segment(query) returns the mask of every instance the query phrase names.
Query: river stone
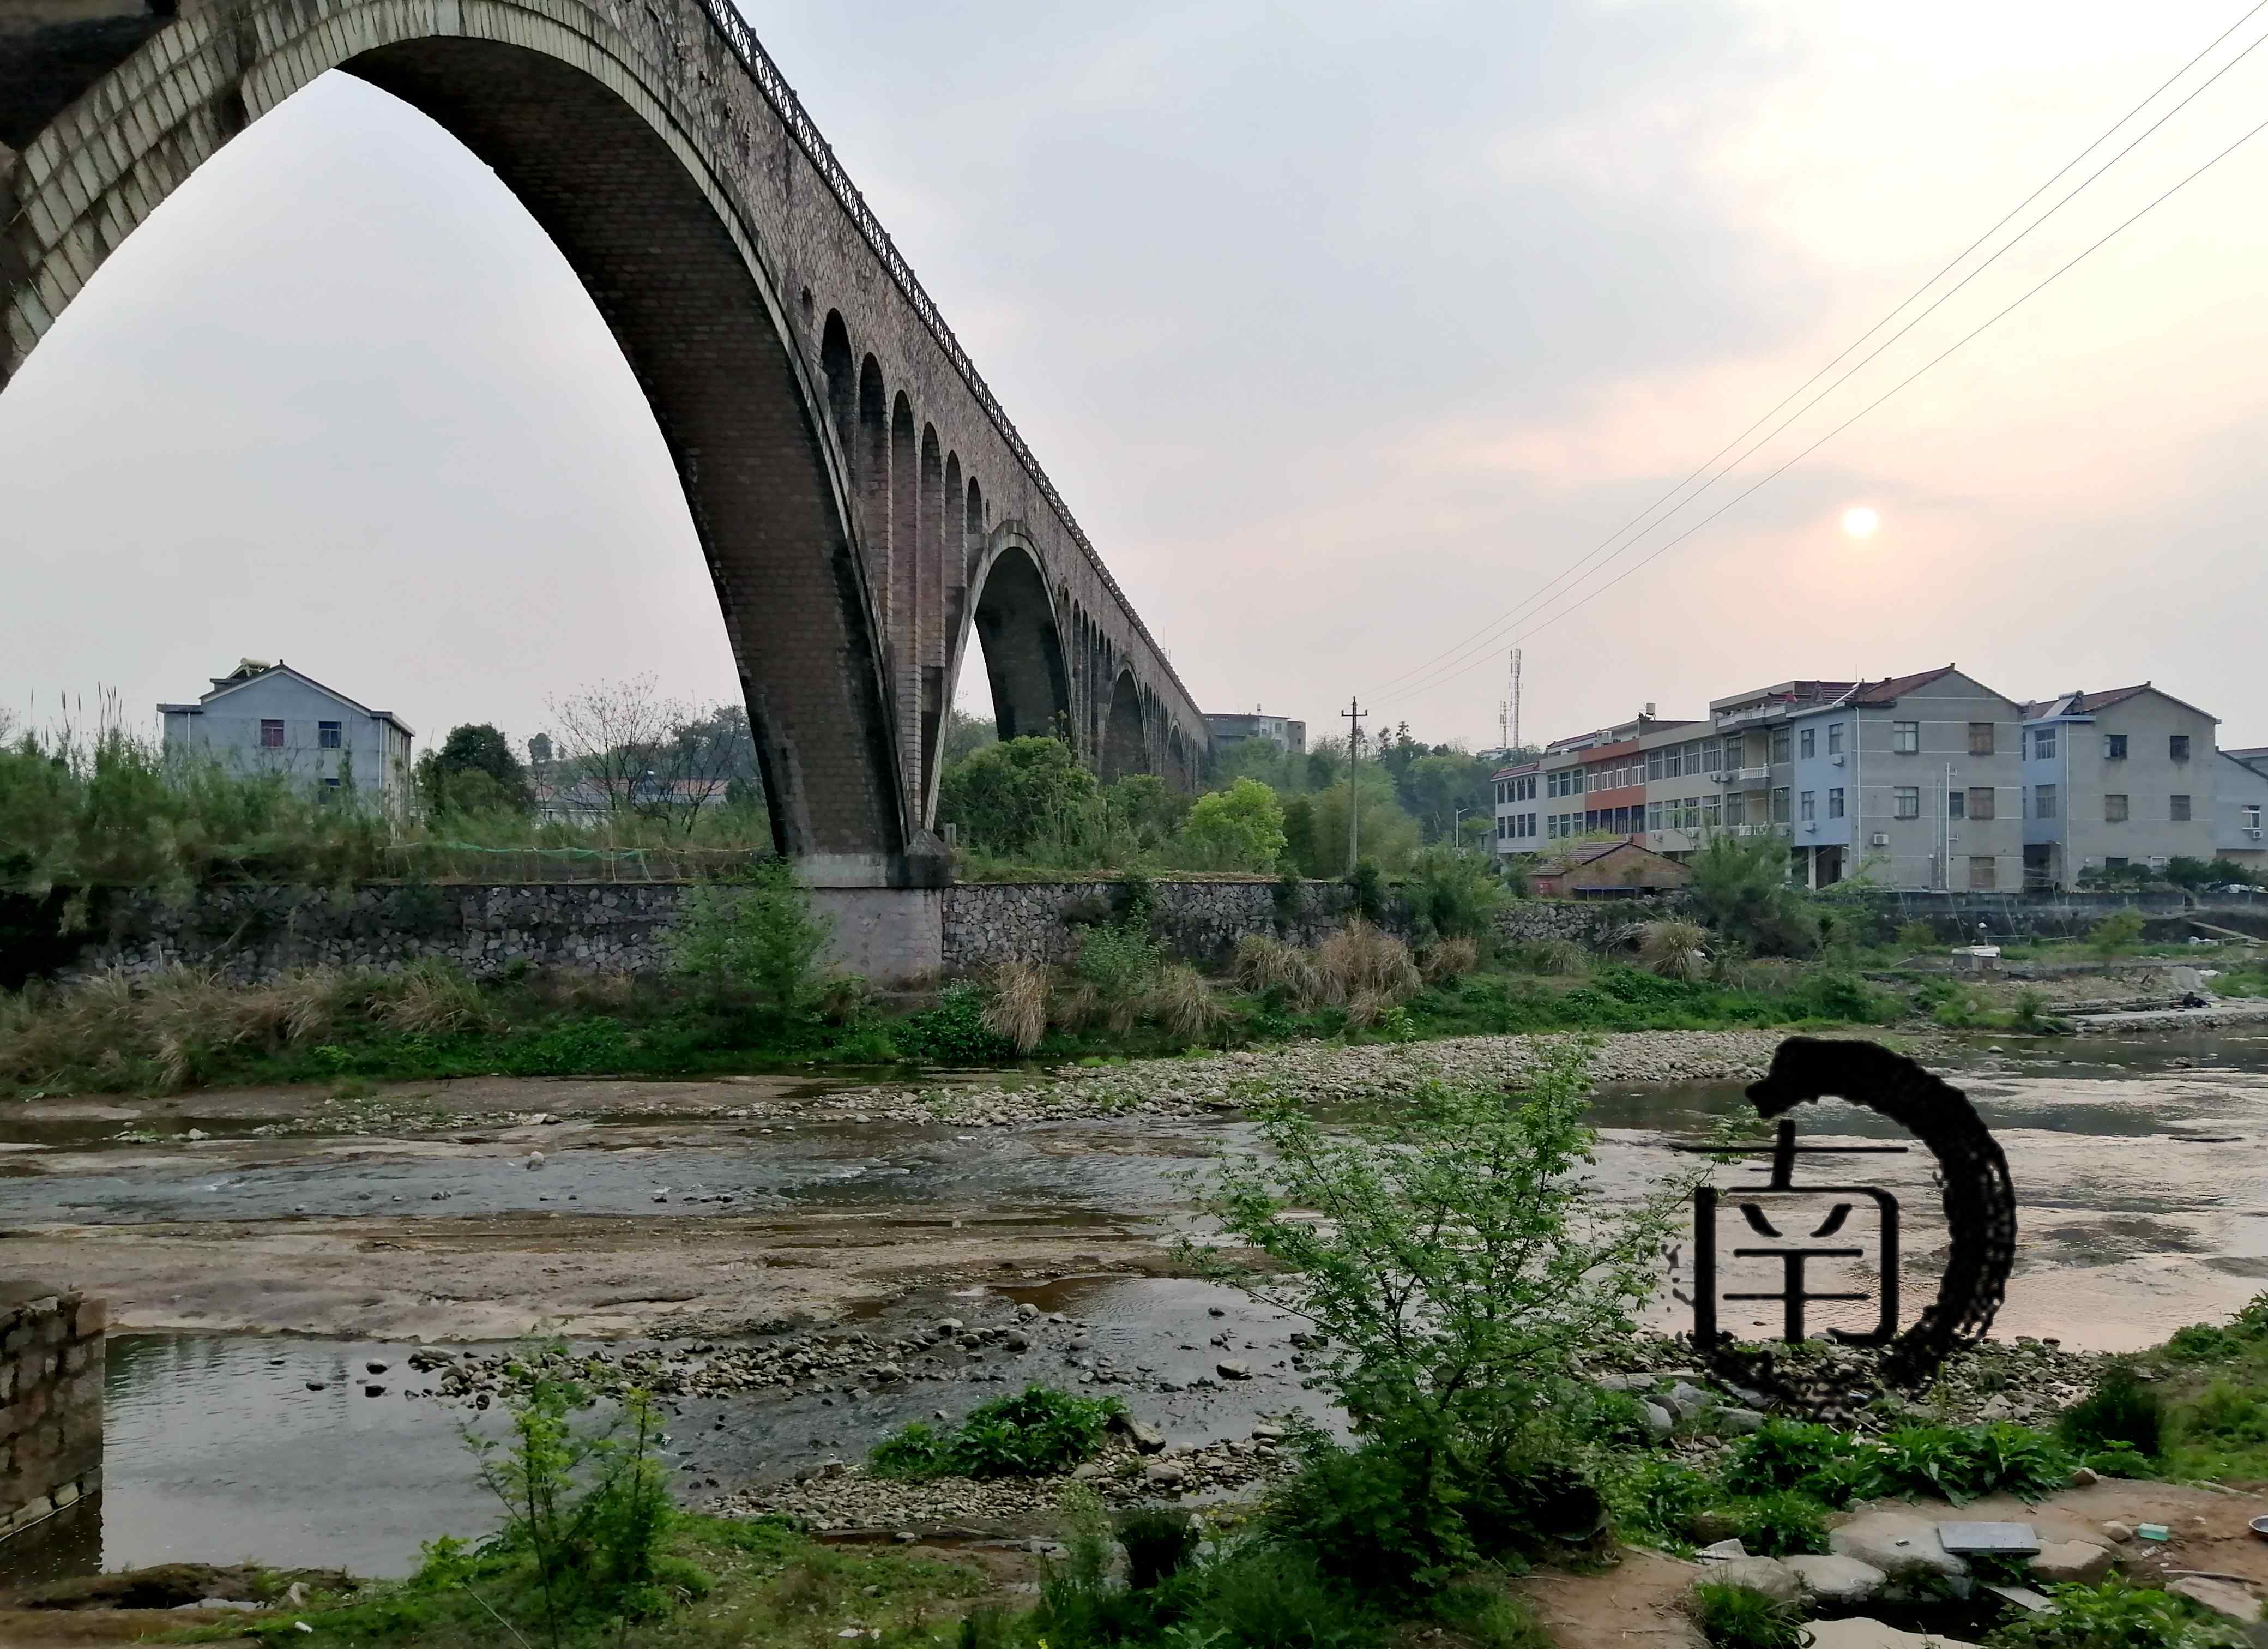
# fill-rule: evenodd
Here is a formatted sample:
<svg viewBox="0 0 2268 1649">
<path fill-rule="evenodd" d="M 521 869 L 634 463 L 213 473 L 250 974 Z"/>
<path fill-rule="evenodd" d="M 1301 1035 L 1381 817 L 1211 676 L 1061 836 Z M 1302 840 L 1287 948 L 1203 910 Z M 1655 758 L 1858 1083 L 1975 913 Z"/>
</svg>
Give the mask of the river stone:
<svg viewBox="0 0 2268 1649">
<path fill-rule="evenodd" d="M 2199 1576 L 2186 1576 L 2169 1582 L 2164 1589 L 2240 1624 L 2250 1624 L 2261 1619 L 2260 1604 L 2247 1589 L 2234 1583 Z"/>
<path fill-rule="evenodd" d="M 1800 1598 L 1801 1587 L 1795 1572 L 1779 1559 L 1764 1557 L 1745 1557 L 1710 1564 L 1694 1584 L 1720 1584 L 1735 1586 L 1756 1591 L 1778 1602 L 1794 1603 Z"/>
<path fill-rule="evenodd" d="M 2089 1542 L 2075 1541 L 2045 1542 L 2030 1560 L 2030 1576 L 2036 1583 L 2046 1584 L 2071 1582 L 2091 1584 L 2102 1579 L 2114 1567 L 2115 1556 L 2108 1548 Z"/>
<path fill-rule="evenodd" d="M 1881 1570 L 1852 1557 L 1832 1555 L 1793 1555 L 1780 1560 L 1795 1574 L 1805 1593 L 1816 1601 L 1836 1606 L 1849 1606 L 1863 1603 L 1874 1598 L 1886 1584 L 1887 1577 Z"/>
<path fill-rule="evenodd" d="M 1764 1417 L 1752 1410 L 1742 1408 L 1723 1408 L 1715 1411 L 1710 1421 L 1712 1430 L 1719 1436 L 1745 1435 L 1757 1432 L 1763 1426 Z"/>
<path fill-rule="evenodd" d="M 2133 1529 L 2130 1525 L 2118 1521 L 2107 1521 L 2102 1525 L 2102 1531 L 2106 1537 L 2115 1542 L 2123 1543 L 2132 1541 L 2134 1535 Z"/>
<path fill-rule="evenodd" d="M 1972 1644 L 1938 1636 L 1902 1631 L 1871 1617 L 1858 1616 L 1807 1623 L 1807 1631 L 1812 1635 L 1813 1649 L 1977 1649 Z"/>
<path fill-rule="evenodd" d="M 1252 1376 L 1249 1367 L 1242 1362 L 1234 1360 L 1223 1360 L 1216 1364 L 1216 1371 L 1222 1379 L 1228 1380 L 1248 1380 Z"/>
<path fill-rule="evenodd" d="M 1830 1551 L 1835 1555 L 1855 1558 L 1877 1569 L 1891 1579 L 1918 1576 L 1964 1577 L 1969 1568 L 1960 1557 L 1947 1552 L 1938 1536 L 1933 1521 L 1910 1513 L 1887 1510 L 1863 1513 L 1830 1533 Z"/>
<path fill-rule="evenodd" d="M 1667 1404 L 1679 1419 L 1689 1419 L 1717 1405 L 1717 1400 L 1709 1393 L 1683 1381 L 1680 1381 L 1672 1387 L 1667 1396 Z"/>
<path fill-rule="evenodd" d="M 1659 1403 L 1648 1401 L 1641 1404 L 1645 1423 L 1649 1432 L 1658 1439 L 1668 1437 L 1674 1429 L 1675 1420 L 1669 1410 Z"/>
</svg>

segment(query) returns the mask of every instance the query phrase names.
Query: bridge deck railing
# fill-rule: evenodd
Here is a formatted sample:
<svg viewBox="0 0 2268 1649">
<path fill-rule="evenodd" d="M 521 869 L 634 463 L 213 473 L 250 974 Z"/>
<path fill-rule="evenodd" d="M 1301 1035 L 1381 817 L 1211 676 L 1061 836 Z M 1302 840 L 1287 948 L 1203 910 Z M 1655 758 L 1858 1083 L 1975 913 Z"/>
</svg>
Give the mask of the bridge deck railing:
<svg viewBox="0 0 2268 1649">
<path fill-rule="evenodd" d="M 1164 668 L 1188 697 L 1187 689 L 1039 462 L 912 269 L 800 102 L 799 98 L 730 0 L 700 0 L 711 21 L 854 225 L 1057 513 Z"/>
</svg>

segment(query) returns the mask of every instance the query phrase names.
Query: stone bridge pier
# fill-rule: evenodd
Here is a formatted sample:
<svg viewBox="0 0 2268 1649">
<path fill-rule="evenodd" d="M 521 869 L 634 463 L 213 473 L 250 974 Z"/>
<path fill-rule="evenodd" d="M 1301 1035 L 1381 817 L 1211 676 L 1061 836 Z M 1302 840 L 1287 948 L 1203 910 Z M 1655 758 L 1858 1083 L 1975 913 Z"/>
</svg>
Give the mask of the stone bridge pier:
<svg viewBox="0 0 2268 1649">
<path fill-rule="evenodd" d="M 1105 780 L 1143 771 L 1191 784 L 1210 748 L 1203 715 L 971 360 L 730 0 L 11 0 L 0 9 L 0 387 L 11 381 L 111 252 L 229 139 L 328 70 L 349 72 L 422 110 L 497 174 L 566 256 L 622 346 L 676 466 L 736 659 L 781 852 L 795 857 L 860 939 L 850 946 L 880 978 L 918 973 L 935 952 L 937 892 L 949 872 L 933 828 L 944 718 L 975 641 L 1004 734 L 1059 732 Z"/>
</svg>

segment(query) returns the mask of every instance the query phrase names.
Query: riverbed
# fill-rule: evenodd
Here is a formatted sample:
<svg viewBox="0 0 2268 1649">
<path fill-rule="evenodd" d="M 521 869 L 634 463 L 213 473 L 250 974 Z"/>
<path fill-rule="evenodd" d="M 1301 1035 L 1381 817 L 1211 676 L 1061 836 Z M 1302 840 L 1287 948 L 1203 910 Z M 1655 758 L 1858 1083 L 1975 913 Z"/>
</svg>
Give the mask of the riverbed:
<svg viewBox="0 0 2268 1649">
<path fill-rule="evenodd" d="M 1173 1244 L 1198 1232 L 1191 1177 L 1256 1137 L 1231 1100 L 1255 1064 L 1178 1059 L 1108 1072 L 1115 1101 L 1082 1115 L 1044 1079 L 924 1078 L 915 1089 L 972 1095 L 968 1104 L 920 1103 L 853 1078 L 726 1083 L 510 1082 L 409 1086 L 351 1100 L 278 1091 L 151 1102 L 40 1102 L 0 1121 L 0 1214 L 15 1272 L 73 1285 L 109 1300 L 114 1330 L 99 1560 L 108 1566 L 184 1557 L 402 1570 L 436 1533 L 478 1534 L 492 1519 L 460 1429 L 491 1422 L 410 1366 L 421 1350 L 499 1354 L 524 1336 L 551 1335 L 621 1356 L 655 1344 L 698 1370 L 696 1348 L 836 1341 L 841 1359 L 784 1387 L 704 1388 L 697 1373 L 666 1401 L 679 1479 L 697 1500 L 857 1458 L 890 1424 L 966 1409 L 1033 1378 L 1113 1394 L 1180 1446 L 1211 1444 L 1319 1401 L 1302 1388 L 1292 1318 L 1181 1276 Z M 1998 1332 L 2057 1336 L 2072 1348 L 2124 1350 L 2233 1309 L 2268 1284 L 2268 1037 L 2195 1034 L 2113 1043 L 2062 1039 L 1932 1054 L 1971 1097 L 2007 1151 L 2020 1196 L 2022 1244 Z M 1714 1043 L 1685 1062 L 1715 1080 L 1608 1084 L 1596 1097 L 1599 1189 L 1628 1204 L 1695 1162 L 1667 1149 L 1742 1108 L 1737 1067 L 1769 1049 L 1727 1056 Z M 1934 1291 L 1935 1200 L 1926 1157 L 1854 1159 L 1904 1211 L 1907 1317 Z M 1022 1323 L 1027 1348 L 951 1348 L 883 1380 L 869 1366 L 948 1316 L 971 1329 Z M 1884 1143 L 1874 1119 L 1830 1104 L 1804 1120 L 1808 1140 Z M 1358 1089 L 1395 1067 L 1364 1049 Z M 1675 1328 L 1683 1308 L 1665 1297 L 1654 1321 Z M 1609 1069 L 1648 1069 L 1629 1049 Z"/>
</svg>

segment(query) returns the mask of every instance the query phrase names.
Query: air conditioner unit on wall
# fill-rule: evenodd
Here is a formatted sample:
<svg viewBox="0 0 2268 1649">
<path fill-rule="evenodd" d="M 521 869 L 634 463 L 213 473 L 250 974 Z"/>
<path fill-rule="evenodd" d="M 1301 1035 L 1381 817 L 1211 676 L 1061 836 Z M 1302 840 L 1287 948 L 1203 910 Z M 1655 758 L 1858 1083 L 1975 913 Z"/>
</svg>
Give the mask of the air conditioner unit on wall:
<svg viewBox="0 0 2268 1649">
<path fill-rule="evenodd" d="M 1889 846 L 1889 839 L 1887 832 L 1877 831 L 1871 834 L 1870 845 L 1879 848 Z"/>
</svg>

